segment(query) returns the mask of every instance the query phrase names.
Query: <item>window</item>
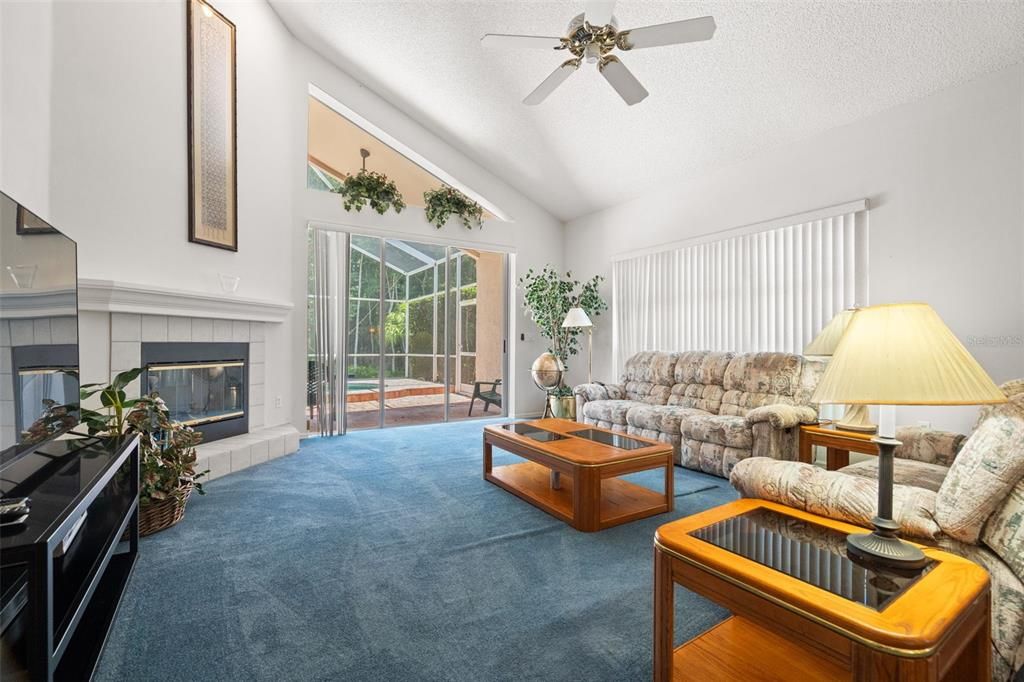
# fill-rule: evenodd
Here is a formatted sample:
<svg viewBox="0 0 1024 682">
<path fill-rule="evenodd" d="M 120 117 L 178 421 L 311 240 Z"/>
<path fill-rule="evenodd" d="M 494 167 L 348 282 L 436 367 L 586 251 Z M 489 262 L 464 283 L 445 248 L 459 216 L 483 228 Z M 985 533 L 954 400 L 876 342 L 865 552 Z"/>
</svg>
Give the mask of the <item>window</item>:
<svg viewBox="0 0 1024 682">
<path fill-rule="evenodd" d="M 348 175 L 359 171 L 363 162 L 359 149 L 367 149 L 371 154 L 366 160 L 366 169 L 384 173 L 394 182 L 407 205 L 424 207 L 424 191 L 440 188 L 444 183 L 439 178 L 348 119 L 314 96 L 308 96 L 307 188 L 334 192 Z M 493 214 L 485 210 L 483 218 L 493 218 Z"/>
<path fill-rule="evenodd" d="M 732 236 L 722 235 L 615 261 L 612 276 L 613 357 L 616 375 L 629 356 L 642 350 L 784 351 L 798 353 L 837 312 L 854 305 L 867 305 L 867 203 L 857 202 L 821 212 L 793 218 L 794 223 L 731 231 Z"/>
</svg>

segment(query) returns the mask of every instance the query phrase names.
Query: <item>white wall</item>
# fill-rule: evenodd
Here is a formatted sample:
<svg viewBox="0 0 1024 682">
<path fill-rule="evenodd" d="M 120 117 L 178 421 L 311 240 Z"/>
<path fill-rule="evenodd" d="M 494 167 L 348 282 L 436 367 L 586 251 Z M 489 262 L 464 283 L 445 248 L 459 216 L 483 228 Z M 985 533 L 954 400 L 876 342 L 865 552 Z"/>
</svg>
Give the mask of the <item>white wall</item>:
<svg viewBox="0 0 1024 682">
<path fill-rule="evenodd" d="M 185 36 L 185 2 L 133 3 L 111 2 L 1 3 L 3 42 L 3 164 L 0 168 L 0 185 L 79 243 L 79 276 L 220 294 L 219 272 L 240 276 L 239 296 L 288 301 L 291 272 L 279 257 L 288 246 L 288 228 L 292 221 L 292 193 L 288 180 L 288 160 L 295 153 L 287 134 L 293 110 L 281 95 L 289 78 L 293 39 L 265 3 L 226 3 L 222 8 L 237 27 L 238 180 L 239 254 L 187 242 L 187 184 Z M 285 362 L 268 368 L 267 391 L 288 405 L 295 387 Z M 93 327 L 85 323 L 82 332 L 83 373 L 94 377 L 101 373 L 87 363 L 104 355 L 101 337 L 85 334 Z M 293 353 L 290 325 L 268 325 L 268 353 L 287 357 Z M 284 423 L 291 413 L 271 402 L 267 407 L 268 424 Z M 29 94 L 22 98 L 8 91 L 8 83 Z"/>
<path fill-rule="evenodd" d="M 233 253 L 187 242 L 187 152 L 186 142 L 185 3 L 178 0 L 132 3 L 98 1 L 18 3 L 0 2 L 0 109 L 1 187 L 79 242 L 79 276 L 220 294 L 219 272 L 240 276 L 239 296 L 291 302 L 296 306 L 285 325 L 267 325 L 267 423 L 304 425 L 306 226 L 311 221 L 346 224 L 424 240 L 441 237 L 515 252 L 516 276 L 527 267 L 561 263 L 562 224 L 295 40 L 266 3 L 252 0 L 218 0 L 214 5 L 237 26 L 237 64 L 239 253 Z M 472 187 L 514 217 L 515 223 L 493 222 L 472 234 L 453 225 L 438 234 L 413 207 L 396 217 L 345 213 L 336 196 L 305 189 L 306 105 L 310 81 Z M 101 360 L 108 340 L 91 320 L 82 324 L 83 374 L 102 377 Z M 511 343 L 514 376 L 529 387 L 528 364 L 544 349 L 533 328 L 512 330 L 527 332 L 526 343 Z M 531 390 L 514 397 L 518 411 L 539 411 L 541 397 Z"/>
<path fill-rule="evenodd" d="M 1024 201 L 1024 70 L 1020 65 L 821 135 L 697 177 L 673 179 L 636 200 L 568 223 L 565 233 L 566 265 L 582 274 L 595 271 L 610 277 L 610 260 L 615 254 L 864 198 L 870 199 L 870 303 L 922 300 L 931 304 L 997 382 L 1024 375 Z M 901 424 L 927 419 L 937 426 L 966 430 L 971 426 L 975 408 L 913 408 L 900 411 Z M 595 333 L 595 379 L 611 380 L 611 318 L 604 318 Z M 986 345 L 970 341 L 978 337 L 1016 337 L 1004 342 Z"/>
<path fill-rule="evenodd" d="M 45 217 L 49 200 L 50 116 L 50 97 L 53 66 L 52 39 L 52 5 L 48 2 L 33 3 L 0 3 L 0 181 L 0 189 Z"/>
</svg>

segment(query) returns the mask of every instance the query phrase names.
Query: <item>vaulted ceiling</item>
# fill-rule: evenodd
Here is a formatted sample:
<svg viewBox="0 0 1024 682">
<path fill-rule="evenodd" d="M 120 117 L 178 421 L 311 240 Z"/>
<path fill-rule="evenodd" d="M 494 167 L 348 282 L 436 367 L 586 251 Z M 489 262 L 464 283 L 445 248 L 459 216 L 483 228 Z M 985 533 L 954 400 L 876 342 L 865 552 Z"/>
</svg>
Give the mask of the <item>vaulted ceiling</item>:
<svg viewBox="0 0 1024 682">
<path fill-rule="evenodd" d="M 620 0 L 614 13 L 622 29 L 713 14 L 719 27 L 713 41 L 627 52 L 619 55 L 652 94 L 643 102 L 628 108 L 590 65 L 586 64 L 540 106 L 526 107 L 520 101 L 565 59 L 564 53 L 541 50 L 497 51 L 481 48 L 480 39 L 485 32 L 563 36 L 568 21 L 583 9 L 583 2 L 458 2 L 446 0 L 331 2 L 270 1 L 294 35 L 462 152 L 565 221 L 641 195 L 648 188 L 673 178 L 682 179 L 850 122 L 1024 60 L 1024 2 L 804 2 L 649 2 Z"/>
</svg>

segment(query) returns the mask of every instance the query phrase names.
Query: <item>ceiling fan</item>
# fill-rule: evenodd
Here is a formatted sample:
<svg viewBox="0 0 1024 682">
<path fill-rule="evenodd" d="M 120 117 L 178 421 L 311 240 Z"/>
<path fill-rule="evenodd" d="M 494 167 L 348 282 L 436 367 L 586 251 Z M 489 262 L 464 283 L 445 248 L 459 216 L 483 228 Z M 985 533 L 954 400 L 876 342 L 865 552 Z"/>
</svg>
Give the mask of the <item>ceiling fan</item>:
<svg viewBox="0 0 1024 682">
<path fill-rule="evenodd" d="M 620 31 L 613 15 L 614 0 L 592 0 L 586 3 L 585 12 L 574 17 L 569 23 L 566 37 L 496 34 L 487 34 L 480 40 L 485 47 L 566 50 L 574 56 L 562 64 L 522 101 L 528 105 L 539 105 L 585 61 L 589 63 L 596 63 L 601 74 L 629 106 L 644 100 L 649 93 L 612 51 L 617 49 L 623 51 L 708 40 L 713 37 L 716 27 L 713 17 L 709 16 Z"/>
</svg>

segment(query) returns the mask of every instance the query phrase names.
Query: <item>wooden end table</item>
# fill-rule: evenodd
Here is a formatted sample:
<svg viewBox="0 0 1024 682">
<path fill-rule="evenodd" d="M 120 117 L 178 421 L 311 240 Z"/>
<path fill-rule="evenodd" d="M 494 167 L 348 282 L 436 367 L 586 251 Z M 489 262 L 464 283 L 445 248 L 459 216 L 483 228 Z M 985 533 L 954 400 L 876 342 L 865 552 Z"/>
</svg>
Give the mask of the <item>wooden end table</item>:
<svg viewBox="0 0 1024 682">
<path fill-rule="evenodd" d="M 849 455 L 851 451 L 874 456 L 878 456 L 878 446 L 870 440 L 875 437 L 874 433 L 848 431 L 837 428 L 833 423 L 804 425 L 800 426 L 799 449 L 799 461 L 813 464 L 813 446 L 824 446 L 827 452 L 826 465 L 827 470 L 836 470 L 849 465 Z"/>
<path fill-rule="evenodd" d="M 990 590 L 988 572 L 967 559 L 932 548 L 922 547 L 931 564 L 911 574 L 863 567 L 845 557 L 845 535 L 863 529 L 762 500 L 743 499 L 659 527 L 654 540 L 654 681 L 747 679 L 772 680 L 852 680 L 989 682 L 991 673 Z M 674 647 L 674 587 L 677 583 L 729 609 L 733 616 L 679 647 Z"/>
<path fill-rule="evenodd" d="M 485 426 L 483 437 L 483 478 L 565 522 L 580 531 L 591 532 L 674 510 L 674 466 L 672 445 L 661 442 L 561 419 L 542 419 Z M 630 473 L 659 468 L 664 468 L 664 492 L 660 493 L 617 477 Z M 492 447 L 497 447 L 524 458 L 526 462 L 496 467 L 492 466 Z"/>
</svg>

